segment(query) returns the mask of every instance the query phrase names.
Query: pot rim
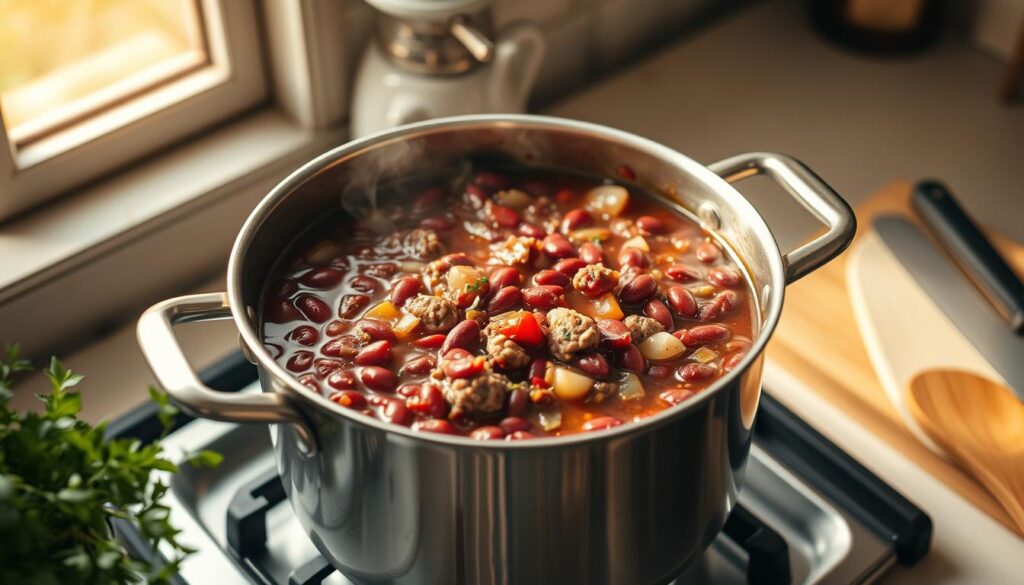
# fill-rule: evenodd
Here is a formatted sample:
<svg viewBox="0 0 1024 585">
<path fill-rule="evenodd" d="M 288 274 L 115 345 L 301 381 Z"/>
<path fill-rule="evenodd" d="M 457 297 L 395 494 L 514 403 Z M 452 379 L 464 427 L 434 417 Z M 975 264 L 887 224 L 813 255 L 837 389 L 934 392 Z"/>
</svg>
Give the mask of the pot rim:
<svg viewBox="0 0 1024 585">
<path fill-rule="evenodd" d="M 251 212 L 241 228 L 230 253 L 227 272 L 227 295 L 233 319 L 248 353 L 260 366 L 284 383 L 291 397 L 354 424 L 402 436 L 407 439 L 448 446 L 488 449 L 527 449 L 554 448 L 615 439 L 636 433 L 645 432 L 688 415 L 740 377 L 760 357 L 778 322 L 782 309 L 786 280 L 783 259 L 776 240 L 764 218 L 738 190 L 712 170 L 675 150 L 652 140 L 607 126 L 564 118 L 526 114 L 480 114 L 438 118 L 385 130 L 338 146 L 307 162 L 276 185 Z M 722 193 L 731 205 L 744 208 L 742 215 L 757 218 L 756 224 L 746 226 L 767 249 L 770 279 L 763 290 L 751 292 L 768 297 L 768 302 L 761 309 L 765 318 L 746 355 L 741 362 L 712 385 L 679 405 L 675 405 L 637 421 L 627 421 L 617 427 L 556 437 L 542 437 L 518 441 L 479 441 L 464 436 L 416 431 L 409 427 L 384 421 L 335 404 L 321 394 L 314 394 L 299 383 L 298 379 L 276 362 L 267 350 L 252 318 L 244 304 L 240 285 L 245 254 L 260 226 L 281 202 L 313 177 L 334 165 L 357 156 L 366 149 L 419 134 L 454 128 L 482 127 L 492 128 L 529 128 L 583 132 L 605 140 L 617 142 L 670 163 Z"/>
</svg>

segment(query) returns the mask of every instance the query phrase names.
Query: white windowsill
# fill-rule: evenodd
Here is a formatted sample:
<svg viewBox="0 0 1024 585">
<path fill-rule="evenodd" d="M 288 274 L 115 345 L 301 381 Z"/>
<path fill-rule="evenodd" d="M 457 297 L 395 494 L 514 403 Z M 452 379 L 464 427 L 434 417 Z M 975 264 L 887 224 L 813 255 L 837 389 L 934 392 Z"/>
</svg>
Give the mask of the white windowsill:
<svg viewBox="0 0 1024 585">
<path fill-rule="evenodd" d="M 342 132 L 316 133 L 302 129 L 274 108 L 266 108 L 124 171 L 69 197 L 55 202 L 22 218 L 0 225 L 0 304 L 22 294 L 43 282 L 113 248 L 125 245 L 142 230 L 149 230 L 193 212 L 206 201 L 228 190 L 239 189 L 267 175 L 281 172 L 283 167 L 294 168 L 296 157 L 323 149 L 341 140 Z"/>
</svg>

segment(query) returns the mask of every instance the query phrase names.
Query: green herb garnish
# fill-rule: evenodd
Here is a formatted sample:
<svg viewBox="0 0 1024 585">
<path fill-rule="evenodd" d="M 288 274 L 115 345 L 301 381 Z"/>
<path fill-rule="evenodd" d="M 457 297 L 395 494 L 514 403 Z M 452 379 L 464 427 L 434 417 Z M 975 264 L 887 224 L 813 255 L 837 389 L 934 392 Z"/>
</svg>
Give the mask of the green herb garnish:
<svg viewBox="0 0 1024 585">
<path fill-rule="evenodd" d="M 19 357 L 18 346 L 8 346 L 0 361 L 0 583 L 51 584 L 168 583 L 184 559 L 193 551 L 177 541 L 178 530 L 168 522 L 169 509 L 159 502 L 169 488 L 153 472 L 177 472 L 177 466 L 164 457 L 159 442 L 144 445 L 138 439 L 105 439 L 105 422 L 94 426 L 78 419 L 82 396 L 75 389 L 83 379 L 53 358 L 45 374 L 53 388 L 48 395 L 38 395 L 44 406 L 43 412 L 14 412 L 9 406 L 15 374 L 32 369 L 29 363 Z M 120 544 L 111 535 L 107 521 L 119 517 L 134 526 L 153 548 L 160 547 L 168 562 L 150 564 L 129 558 Z M 150 388 L 151 397 L 159 404 L 159 417 L 167 429 L 176 411 L 163 393 Z M 191 465 L 217 465 L 222 457 L 213 452 L 202 452 L 187 458 Z"/>
<path fill-rule="evenodd" d="M 488 282 L 488 277 L 480 277 L 475 281 L 471 284 L 467 285 L 467 290 L 470 292 L 476 292 L 480 290 L 482 286 L 486 285 Z"/>
</svg>

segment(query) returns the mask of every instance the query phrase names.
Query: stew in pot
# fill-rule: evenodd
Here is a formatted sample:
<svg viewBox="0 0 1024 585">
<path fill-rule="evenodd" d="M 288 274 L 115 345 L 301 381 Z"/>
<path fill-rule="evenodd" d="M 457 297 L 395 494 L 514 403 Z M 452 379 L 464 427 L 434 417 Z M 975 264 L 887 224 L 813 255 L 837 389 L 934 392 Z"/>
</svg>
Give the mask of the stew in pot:
<svg viewBox="0 0 1024 585">
<path fill-rule="evenodd" d="M 622 181 L 602 180 L 556 171 L 521 169 L 458 174 L 345 198 L 347 209 L 312 226 L 283 258 L 266 293 L 262 315 L 265 344 L 274 357 L 310 391 L 321 393 L 341 406 L 418 430 L 508 440 L 600 430 L 633 421 L 686 401 L 736 366 L 751 346 L 756 309 L 746 277 L 727 249 L 693 220 L 630 185 L 632 170 L 622 167 Z"/>
</svg>

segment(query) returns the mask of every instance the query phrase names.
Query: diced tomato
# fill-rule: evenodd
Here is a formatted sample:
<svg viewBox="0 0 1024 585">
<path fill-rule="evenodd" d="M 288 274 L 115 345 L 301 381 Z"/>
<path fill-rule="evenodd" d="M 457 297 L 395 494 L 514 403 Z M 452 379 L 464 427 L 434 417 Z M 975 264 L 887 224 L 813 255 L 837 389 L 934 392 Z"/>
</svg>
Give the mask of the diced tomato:
<svg viewBox="0 0 1024 585">
<path fill-rule="evenodd" d="M 508 326 L 499 330 L 499 332 L 505 335 L 520 345 L 529 346 L 540 346 L 544 341 L 544 336 L 540 326 L 533 314 L 525 311 L 521 311 L 517 319 L 511 320 Z"/>
</svg>

